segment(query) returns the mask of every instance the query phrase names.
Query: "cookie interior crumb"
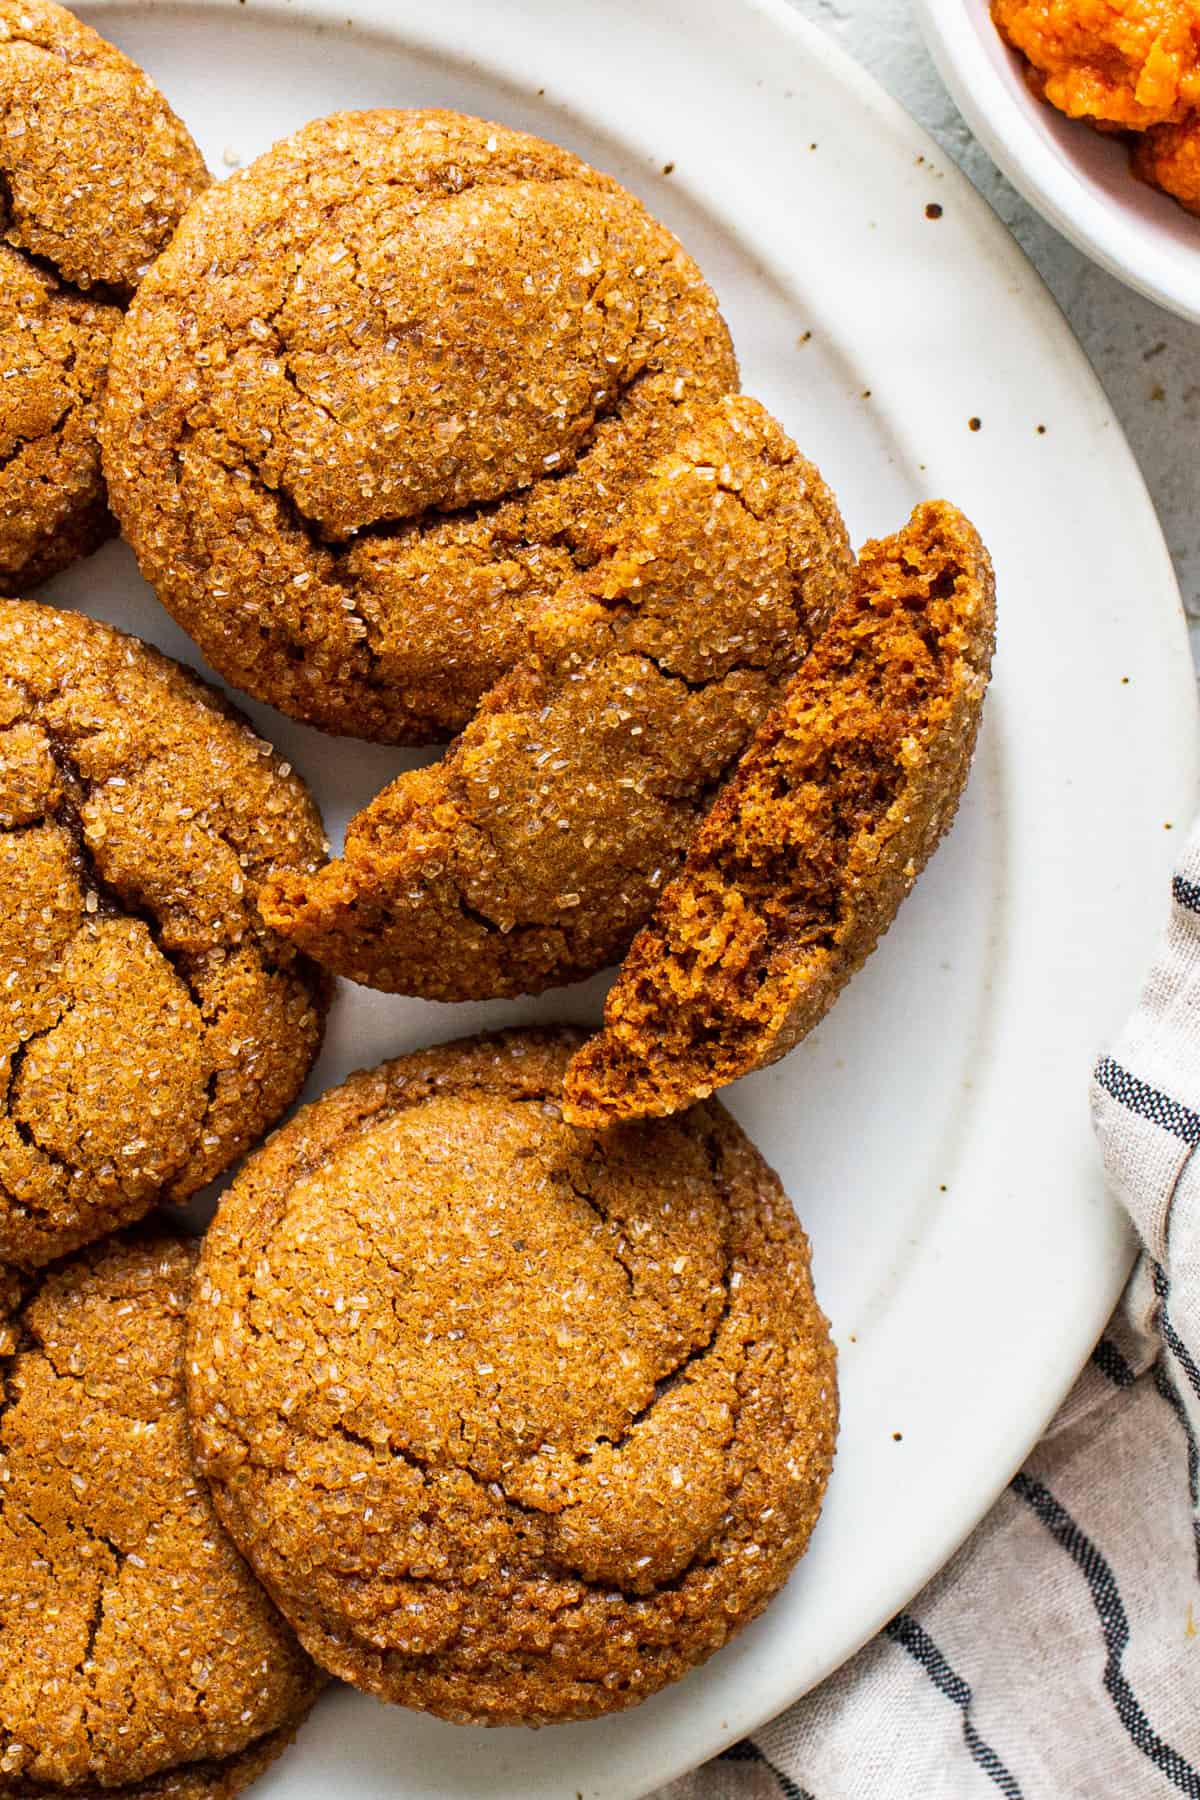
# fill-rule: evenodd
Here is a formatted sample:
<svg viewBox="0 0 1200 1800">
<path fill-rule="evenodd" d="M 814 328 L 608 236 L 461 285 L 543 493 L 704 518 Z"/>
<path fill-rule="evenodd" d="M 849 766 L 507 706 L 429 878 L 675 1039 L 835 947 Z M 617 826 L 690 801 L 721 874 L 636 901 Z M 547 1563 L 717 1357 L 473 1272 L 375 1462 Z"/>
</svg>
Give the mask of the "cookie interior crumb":
<svg viewBox="0 0 1200 1800">
<path fill-rule="evenodd" d="M 51 0 L 0 0 L 0 342 L 5 378 L 0 387 L 0 594 L 22 593 L 93 549 L 115 530 L 101 477 L 98 438 L 104 378 L 122 304 L 208 177 L 197 148 L 150 80 L 114 47 Z"/>
<path fill-rule="evenodd" d="M 593 570 L 566 583 L 533 626 L 531 653 L 487 695 L 476 717 L 438 766 L 403 775 L 350 823 L 343 859 L 312 875 L 286 871 L 262 892 L 264 915 L 272 926 L 331 969 L 372 986 L 446 1001 L 533 992 L 584 976 L 620 955 L 679 865 L 698 821 L 847 587 L 853 560 L 835 500 L 817 472 L 757 400 L 735 395 L 699 411 L 632 498 L 607 554 Z"/>
<path fill-rule="evenodd" d="M 245 690 L 323 729 L 402 743 L 446 738 L 468 721 L 480 696 L 525 650 L 531 620 L 569 574 L 594 562 L 628 495 L 677 429 L 680 408 L 736 389 L 737 365 L 712 292 L 674 237 L 618 185 L 554 144 L 449 111 L 377 111 L 318 119 L 200 199 L 140 290 L 115 348 L 105 410 L 105 466 L 114 507 L 147 579 L 222 674 Z"/>
<path fill-rule="evenodd" d="M 671 1112 L 783 1054 L 815 1025 L 876 944 L 954 815 L 973 752 L 994 642 L 994 588 L 990 561 L 969 520 L 943 501 L 920 505 L 903 531 L 863 547 L 850 598 L 821 638 L 698 832 L 682 871 L 633 945 L 606 1003 L 604 1030 L 576 1056 L 566 1080 L 566 1115 L 580 1125 Z"/>
</svg>

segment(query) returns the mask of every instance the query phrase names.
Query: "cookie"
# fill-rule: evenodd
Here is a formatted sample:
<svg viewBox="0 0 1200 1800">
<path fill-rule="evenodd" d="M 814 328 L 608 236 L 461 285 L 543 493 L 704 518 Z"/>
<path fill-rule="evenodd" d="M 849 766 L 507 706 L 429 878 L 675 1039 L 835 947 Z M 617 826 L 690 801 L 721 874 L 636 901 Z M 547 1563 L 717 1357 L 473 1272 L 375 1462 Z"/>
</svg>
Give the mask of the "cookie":
<svg viewBox="0 0 1200 1800">
<path fill-rule="evenodd" d="M 679 408 L 737 388 L 736 362 L 713 295 L 674 237 L 613 181 L 553 144 L 452 112 L 373 111 L 315 121 L 201 199 L 139 292 L 115 345 L 104 420 L 105 464 L 114 508 L 148 581 L 218 670 L 242 689 L 326 730 L 403 743 L 445 738 L 468 721 L 480 696 L 525 650 L 529 621 L 568 575 L 596 560 L 604 531 L 677 429 Z"/>
<path fill-rule="evenodd" d="M 314 867 L 324 851 L 320 821 L 305 787 L 218 695 L 158 652 L 104 625 L 31 602 L 0 601 L 0 1003 L 0 1265 L 37 1266 L 146 1213 L 159 1199 L 182 1200 L 230 1166 L 293 1100 L 319 1047 L 328 987 L 318 971 L 262 925 L 255 902 L 261 881 L 279 865 Z"/>
<path fill-rule="evenodd" d="M 320 1689 L 321 1678 L 218 1524 L 208 1491 L 192 1469 L 184 1393 L 184 1319 L 196 1262 L 195 1246 L 165 1233 L 148 1231 L 111 1240 L 53 1268 L 31 1284 L 16 1313 L 14 1340 L 4 1352 L 0 1431 L 3 1507 L 0 1511 L 0 1792 L 9 1800 L 37 1800 L 55 1794 L 218 1800 L 238 1792 L 285 1745 Z"/>
<path fill-rule="evenodd" d="M 327 966 L 367 985 L 446 1001 L 533 992 L 588 974 L 622 954 L 683 857 L 698 820 L 848 585 L 852 561 L 837 504 L 819 476 L 758 402 L 739 395 L 702 410 L 631 498 L 607 556 L 565 584 L 532 627 L 533 651 L 489 693 L 472 723 L 438 766 L 402 775 L 350 824 L 343 858 L 310 876 L 286 870 L 263 890 L 262 907 L 271 926 Z"/>
<path fill-rule="evenodd" d="M 0 0 L 0 392 L 0 594 L 20 593 L 98 546 L 115 528 L 105 500 L 98 443 L 100 401 L 120 308 L 171 234 L 189 202 L 209 181 L 204 164 L 188 133 L 148 78 L 118 50 L 51 0 Z"/>
<path fill-rule="evenodd" d="M 635 942 L 606 1001 L 604 1029 L 575 1057 L 566 1079 L 566 1117 L 593 1129 L 619 1120 L 671 1113 L 784 1054 L 815 1026 L 874 947 L 953 818 L 972 758 L 994 645 L 994 581 L 989 556 L 967 518 L 943 501 L 920 505 L 902 532 L 863 547 L 850 598 L 820 640 L 698 832 L 683 868 Z"/>
<path fill-rule="evenodd" d="M 253 1157 L 223 1200 L 206 1242 L 189 1327 L 189 1404 L 196 1450 L 222 1519 L 318 1662 L 372 1694 L 458 1721 L 535 1724 L 594 1716 L 633 1705 L 707 1658 L 765 1606 L 805 1549 L 820 1508 L 834 1447 L 835 1355 L 811 1286 L 807 1241 L 776 1178 L 720 1106 L 596 1136 L 567 1128 L 560 1116 L 561 1078 L 580 1034 L 543 1029 L 463 1041 L 364 1071 L 301 1112 Z"/>
</svg>

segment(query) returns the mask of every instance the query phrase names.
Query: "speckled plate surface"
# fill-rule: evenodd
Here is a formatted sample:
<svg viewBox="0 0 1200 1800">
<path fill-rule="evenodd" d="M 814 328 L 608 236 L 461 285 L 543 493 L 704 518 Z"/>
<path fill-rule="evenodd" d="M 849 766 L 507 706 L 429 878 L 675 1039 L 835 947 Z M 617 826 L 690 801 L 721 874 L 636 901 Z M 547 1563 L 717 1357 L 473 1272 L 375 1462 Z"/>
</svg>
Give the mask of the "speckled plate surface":
<svg viewBox="0 0 1200 1800">
<path fill-rule="evenodd" d="M 915 0 L 915 11 L 938 70 L 975 135 L 1021 194 L 1076 246 L 1130 286 L 1190 321 L 1200 324 L 1200 221 L 1169 197 L 1133 177 L 1126 140 L 1098 133 L 1035 98 L 1024 78 L 1021 60 L 1001 39 L 992 22 L 988 0 Z"/>
<path fill-rule="evenodd" d="M 688 0 L 515 0 L 484 8 L 476 0 L 101 4 L 79 10 L 150 69 L 221 172 L 313 116 L 349 106 L 439 104 L 479 112 L 554 137 L 620 176 L 679 232 L 721 294 L 749 388 L 770 404 L 838 489 L 855 540 L 897 527 L 920 496 L 947 493 L 972 513 L 993 550 L 999 578 L 1001 645 L 981 748 L 960 821 L 885 943 L 817 1035 L 783 1064 L 730 1090 L 732 1107 L 782 1174 L 815 1241 L 817 1283 L 841 1344 L 844 1419 L 838 1466 L 810 1556 L 768 1614 L 699 1673 L 634 1712 L 599 1723 L 531 1732 L 461 1730 L 343 1693 L 331 1695 L 258 1790 L 265 1800 L 473 1796 L 499 1800 L 632 1800 L 756 1726 L 838 1665 L 919 1587 L 961 1540 L 1010 1476 L 1084 1360 L 1120 1287 L 1131 1251 L 1105 1194 L 1087 1129 L 1086 1078 L 1092 1055 L 1133 997 L 1161 905 L 1161 878 L 1196 793 L 1196 706 L 1177 589 L 1148 499 L 1109 406 L 1039 281 L 992 216 L 924 135 L 831 45 L 776 0 L 697 7 Z M 506 1020 L 599 1017 L 601 980 L 521 1005 L 441 1007 L 344 989 L 310 1093 L 385 1055 Z M 312 782 L 336 838 L 349 814 L 412 756 L 319 736 L 253 704 L 247 708 Z M 51 596 L 110 619 L 200 664 L 115 544 L 53 585 Z"/>
</svg>

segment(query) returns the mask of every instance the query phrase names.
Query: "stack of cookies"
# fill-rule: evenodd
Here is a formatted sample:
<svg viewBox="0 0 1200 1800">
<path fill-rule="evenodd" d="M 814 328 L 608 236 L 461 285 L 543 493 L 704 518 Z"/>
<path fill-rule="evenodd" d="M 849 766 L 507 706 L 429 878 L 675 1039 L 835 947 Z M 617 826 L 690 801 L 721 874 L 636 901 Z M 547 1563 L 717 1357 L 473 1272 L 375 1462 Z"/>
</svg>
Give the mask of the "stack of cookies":
<svg viewBox="0 0 1200 1800">
<path fill-rule="evenodd" d="M 952 817 L 968 771 L 991 661 L 994 593 L 987 554 L 966 518 L 939 501 L 854 557 L 832 492 L 762 404 L 744 394 L 718 302 L 679 242 L 617 183 L 550 143 L 454 113 L 385 111 L 320 119 L 216 187 L 184 128 L 143 73 L 50 0 L 0 0 L 0 592 L 21 595 L 120 528 L 159 597 L 229 684 L 325 731 L 408 745 L 452 740 L 439 762 L 399 777 L 355 818 L 334 861 L 306 785 L 222 695 L 136 639 L 27 597 L 0 600 L 0 1360 L 0 1796 L 231 1797 L 285 1746 L 328 1676 L 453 1721 L 539 1725 L 627 1708 L 700 1663 L 765 1606 L 808 1545 L 829 1477 L 836 1425 L 835 1357 L 791 1203 L 713 1092 L 783 1054 L 814 1026 L 887 927 Z M 600 1031 L 513 1030 L 399 1057 L 324 1094 L 274 1132 L 313 1066 L 338 977 L 435 1001 L 516 997 L 579 979 L 619 962 Z M 199 1243 L 170 1210 L 242 1162 Z"/>
</svg>

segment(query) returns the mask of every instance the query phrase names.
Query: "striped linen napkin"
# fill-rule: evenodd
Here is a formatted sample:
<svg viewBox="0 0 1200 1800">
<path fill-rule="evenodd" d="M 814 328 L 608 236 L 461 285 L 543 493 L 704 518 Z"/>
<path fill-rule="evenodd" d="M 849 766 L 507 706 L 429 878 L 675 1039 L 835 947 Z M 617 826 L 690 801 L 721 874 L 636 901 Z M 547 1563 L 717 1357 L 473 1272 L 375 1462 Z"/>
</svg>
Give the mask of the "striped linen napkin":
<svg viewBox="0 0 1200 1800">
<path fill-rule="evenodd" d="M 656 1795 L 655 1800 L 1057 1800 L 1152 1800 L 1178 1793 L 1200 1800 L 1200 1168 L 1193 1152 L 1200 1139 L 1200 823 L 1173 880 L 1171 920 L 1136 1011 L 1112 1054 L 1101 1057 L 1092 1082 L 1093 1119 L 1107 1170 L 1141 1237 L 1142 1253 L 1121 1304 L 1068 1399 L 1028 1461 L 977 1530 L 934 1580 L 853 1661 L 759 1733 Z"/>
</svg>

